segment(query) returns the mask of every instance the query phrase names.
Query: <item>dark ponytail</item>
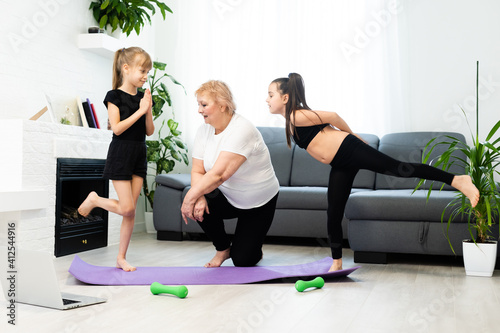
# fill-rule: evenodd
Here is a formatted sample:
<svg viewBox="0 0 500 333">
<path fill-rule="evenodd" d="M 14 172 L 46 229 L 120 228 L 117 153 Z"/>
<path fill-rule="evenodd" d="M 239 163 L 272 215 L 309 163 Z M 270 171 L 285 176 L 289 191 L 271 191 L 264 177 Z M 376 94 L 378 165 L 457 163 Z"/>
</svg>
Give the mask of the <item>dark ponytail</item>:
<svg viewBox="0 0 500 333">
<path fill-rule="evenodd" d="M 295 119 L 295 114 L 297 110 L 312 110 L 306 103 L 304 82 L 300 74 L 296 73 L 290 73 L 287 78 L 279 78 L 271 82 L 276 83 L 281 94 L 288 94 L 289 98 L 286 107 L 285 117 L 286 121 L 286 137 L 288 146 L 291 147 L 291 138 L 296 131 L 295 126 L 291 121 L 291 118 Z"/>
</svg>

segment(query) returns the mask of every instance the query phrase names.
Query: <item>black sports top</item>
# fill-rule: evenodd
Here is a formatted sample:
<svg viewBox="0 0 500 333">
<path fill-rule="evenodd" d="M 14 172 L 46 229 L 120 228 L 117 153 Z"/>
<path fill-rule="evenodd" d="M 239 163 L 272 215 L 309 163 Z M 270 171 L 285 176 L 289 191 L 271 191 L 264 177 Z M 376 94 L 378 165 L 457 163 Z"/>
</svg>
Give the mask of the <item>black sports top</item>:
<svg viewBox="0 0 500 333">
<path fill-rule="evenodd" d="M 103 102 L 107 108 L 108 102 L 112 103 L 118 107 L 120 114 L 120 121 L 128 118 L 139 109 L 140 102 L 144 95 L 143 92 L 138 91 L 136 95 L 131 95 L 119 89 L 115 89 L 108 92 Z M 136 121 L 136 122 L 120 135 L 113 134 L 113 140 L 123 140 L 144 142 L 146 134 L 146 116 L 144 115 Z"/>
<path fill-rule="evenodd" d="M 329 126 L 329 124 L 321 124 L 319 125 L 308 126 L 300 127 L 295 127 L 296 133 L 294 131 L 293 136 L 293 138 L 296 144 L 301 148 L 306 149 L 310 143 L 314 138 L 321 130 L 327 126 Z"/>
</svg>

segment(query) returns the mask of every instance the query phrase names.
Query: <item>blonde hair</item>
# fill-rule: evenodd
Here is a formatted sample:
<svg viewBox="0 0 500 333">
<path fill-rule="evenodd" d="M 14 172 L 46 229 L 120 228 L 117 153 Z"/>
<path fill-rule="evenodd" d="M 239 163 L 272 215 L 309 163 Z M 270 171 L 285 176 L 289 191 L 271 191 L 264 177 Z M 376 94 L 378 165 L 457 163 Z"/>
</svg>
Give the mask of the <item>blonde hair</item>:
<svg viewBox="0 0 500 333">
<path fill-rule="evenodd" d="M 152 68 L 152 62 L 151 58 L 148 53 L 141 48 L 137 47 L 131 47 L 127 48 L 124 48 L 116 51 L 114 57 L 113 68 L 112 89 L 118 89 L 123 83 L 123 78 L 122 69 L 124 64 L 128 64 L 130 66 L 141 66 L 148 69 L 148 70 Z"/>
<path fill-rule="evenodd" d="M 199 89 L 195 93 L 195 97 L 203 93 L 208 93 L 218 104 L 225 105 L 228 111 L 232 114 L 236 111 L 236 105 L 233 99 L 233 96 L 230 89 L 227 84 L 221 81 L 215 80 L 211 80 L 202 84 Z"/>
</svg>

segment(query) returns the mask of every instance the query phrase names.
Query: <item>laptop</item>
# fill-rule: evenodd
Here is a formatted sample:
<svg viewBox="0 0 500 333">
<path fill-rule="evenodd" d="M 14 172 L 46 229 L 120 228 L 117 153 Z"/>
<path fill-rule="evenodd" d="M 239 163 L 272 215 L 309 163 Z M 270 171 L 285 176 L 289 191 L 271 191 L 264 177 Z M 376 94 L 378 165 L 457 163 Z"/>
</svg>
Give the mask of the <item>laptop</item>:
<svg viewBox="0 0 500 333">
<path fill-rule="evenodd" d="M 9 301 L 14 297 L 16 302 L 63 310 L 71 309 L 106 302 L 106 299 L 95 297 L 64 293 L 60 291 L 52 256 L 48 253 L 29 250 L 24 250 L 16 249 L 15 264 L 15 269 L 10 269 L 6 249 L 4 246 L 0 253 L 0 277 L 5 299 Z M 15 289 L 11 289 L 11 282 L 14 279 L 8 280 L 13 274 L 15 277 Z M 12 290 L 16 295 L 12 298 Z"/>
</svg>

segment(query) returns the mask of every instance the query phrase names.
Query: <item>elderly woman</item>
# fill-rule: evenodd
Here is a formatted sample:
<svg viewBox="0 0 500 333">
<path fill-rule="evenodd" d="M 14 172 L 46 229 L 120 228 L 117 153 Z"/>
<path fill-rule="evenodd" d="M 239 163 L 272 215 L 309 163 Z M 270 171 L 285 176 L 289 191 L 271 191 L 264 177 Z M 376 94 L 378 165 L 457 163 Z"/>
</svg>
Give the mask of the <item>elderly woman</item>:
<svg viewBox="0 0 500 333">
<path fill-rule="evenodd" d="M 254 266 L 262 259 L 262 245 L 273 219 L 279 190 L 279 184 L 274 172 L 268 150 L 259 131 L 246 119 L 235 112 L 236 107 L 229 87 L 221 81 L 207 81 L 195 93 L 199 107 L 198 111 L 205 123 L 199 128 L 195 139 L 192 157 L 191 188 L 185 196 L 181 210 L 184 221 L 188 224 L 188 219 L 196 220 L 207 235 L 212 240 L 216 250 L 215 256 L 204 267 L 219 267 L 226 259 L 231 258 L 235 266 Z M 223 218 L 238 218 L 236 229 L 232 242 L 225 232 Z"/>
</svg>

